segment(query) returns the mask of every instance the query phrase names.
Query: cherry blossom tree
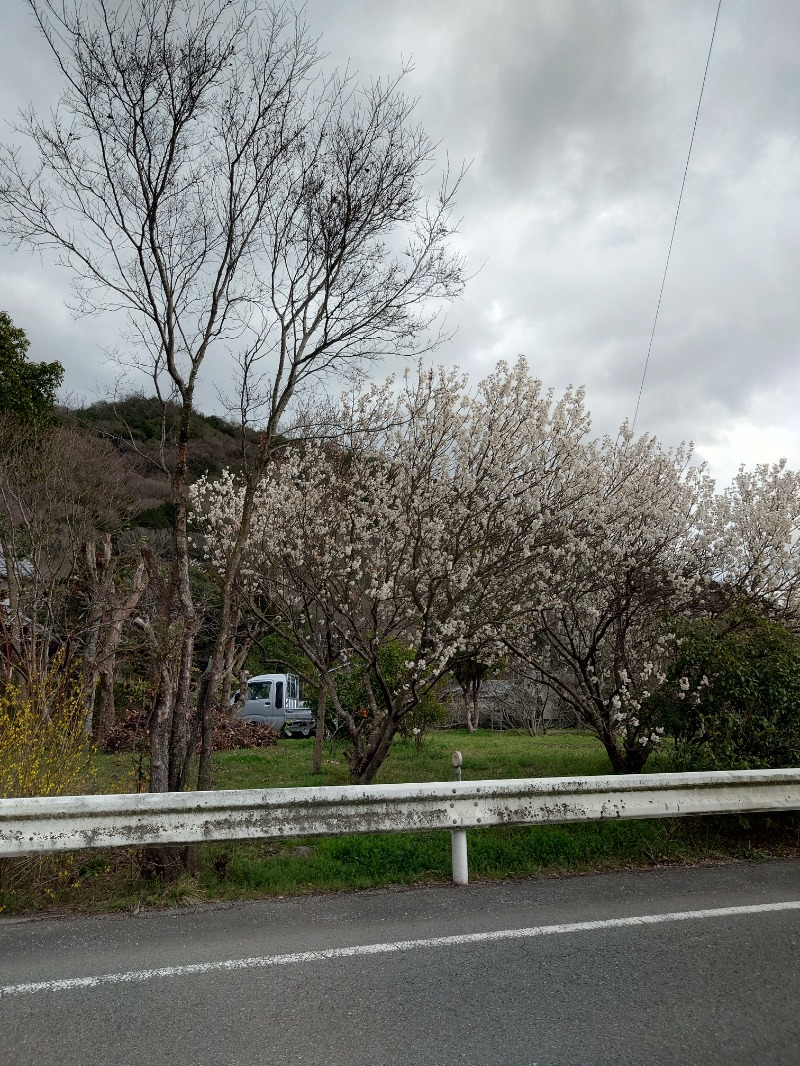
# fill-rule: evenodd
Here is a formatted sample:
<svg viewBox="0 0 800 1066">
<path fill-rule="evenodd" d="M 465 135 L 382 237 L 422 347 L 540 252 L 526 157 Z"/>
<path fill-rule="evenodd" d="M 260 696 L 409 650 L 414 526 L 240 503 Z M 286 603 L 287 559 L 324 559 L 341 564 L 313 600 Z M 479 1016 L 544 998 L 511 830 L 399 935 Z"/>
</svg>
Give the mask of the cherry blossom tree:
<svg viewBox="0 0 800 1066">
<path fill-rule="evenodd" d="M 583 451 L 590 502 L 583 512 L 581 529 L 572 549 L 559 558 L 557 583 L 551 599 L 525 618 L 517 633 L 509 634 L 507 646 L 520 661 L 533 668 L 533 677 L 548 687 L 593 730 L 604 745 L 615 772 L 639 772 L 663 733 L 656 694 L 666 684 L 675 638 L 669 631 L 669 616 L 691 609 L 705 585 L 702 567 L 713 484 L 702 467 L 691 466 L 691 448 L 665 452 L 653 437 L 635 438 L 624 425 L 617 439 L 607 438 Z"/>
<path fill-rule="evenodd" d="M 730 485 L 714 499 L 708 539 L 708 565 L 715 593 L 724 608 L 741 599 L 767 616 L 797 628 L 800 623 L 800 473 L 788 468 L 785 459 L 773 465 L 761 464 L 751 471 L 741 467 Z"/>
<path fill-rule="evenodd" d="M 637 437 L 624 425 L 616 439 L 590 440 L 582 393 L 570 390 L 557 401 L 531 376 L 523 359 L 514 368 L 503 364 L 473 391 L 455 371 L 426 371 L 346 397 L 336 420 L 342 429 L 337 441 L 296 446 L 266 472 L 255 495 L 258 513 L 268 517 L 248 539 L 244 576 L 318 670 L 331 701 L 350 729 L 352 780 L 372 781 L 402 720 L 447 673 L 464 674 L 471 662 L 512 664 L 539 692 L 546 688 L 600 738 L 616 772 L 639 772 L 661 739 L 666 701 L 698 701 L 707 679 L 675 675 L 681 619 L 719 609 L 730 589 L 787 611 L 795 601 L 797 477 L 782 466 L 740 473 L 733 486 L 718 496 L 703 466 L 694 465 L 690 446 L 667 451 L 652 436 Z M 210 567 L 221 569 L 239 524 L 242 484 L 230 474 L 220 483 L 199 487 L 198 511 Z M 368 724 L 352 719 L 337 698 L 337 679 L 350 663 L 368 674 Z M 408 649 L 400 676 L 382 667 L 382 652 L 398 643 Z"/>
<path fill-rule="evenodd" d="M 339 420 L 342 431 L 336 443 L 296 446 L 262 478 L 256 504 L 259 513 L 270 516 L 249 538 L 245 573 L 276 608 L 283 623 L 325 677 L 333 704 L 348 723 L 351 738 L 350 769 L 353 781 L 372 781 L 402 721 L 459 661 L 476 655 L 489 662 L 503 651 L 502 637 L 514 619 L 528 616 L 550 592 L 552 560 L 572 538 L 571 527 L 585 497 L 581 482 L 580 443 L 588 427 L 582 393 L 569 390 L 556 401 L 520 360 L 513 368 L 503 364 L 471 394 L 464 377 L 441 369 L 408 374 L 398 389 L 393 382 L 344 398 Z M 197 516 L 204 528 L 208 564 L 220 569 L 237 526 L 243 488 L 230 474 L 219 486 L 199 485 Z M 371 679 L 369 727 L 360 729 L 337 700 L 335 661 L 360 663 Z M 409 649 L 400 677 L 387 675 L 379 654 L 393 641 Z M 320 658 L 320 633 L 335 633 L 334 660 Z"/>
</svg>

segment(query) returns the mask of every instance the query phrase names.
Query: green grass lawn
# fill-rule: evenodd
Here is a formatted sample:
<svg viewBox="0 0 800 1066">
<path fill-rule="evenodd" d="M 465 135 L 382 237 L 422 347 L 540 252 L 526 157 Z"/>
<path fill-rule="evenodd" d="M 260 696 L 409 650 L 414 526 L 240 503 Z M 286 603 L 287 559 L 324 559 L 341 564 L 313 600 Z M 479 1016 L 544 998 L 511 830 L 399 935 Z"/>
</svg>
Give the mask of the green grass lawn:
<svg viewBox="0 0 800 1066">
<path fill-rule="evenodd" d="M 553 776 L 582 776 L 611 773 L 608 758 L 601 744 L 593 736 L 575 732 L 561 732 L 533 738 L 525 734 L 483 730 L 471 735 L 465 730 L 450 730 L 429 733 L 419 751 L 412 740 L 397 737 L 375 783 L 390 783 L 451 780 L 454 775 L 450 757 L 453 750 L 461 750 L 464 758 L 463 777 L 467 780 Z M 220 789 L 341 785 L 349 781 L 343 742 L 326 743 L 322 771 L 318 776 L 311 773 L 313 739 L 282 740 L 273 748 L 244 750 L 219 753 L 214 756 L 214 787 Z M 98 755 L 98 771 L 93 790 L 98 793 L 136 791 L 136 774 L 134 758 L 128 755 Z M 661 768 L 654 761 L 651 769 Z"/>
<path fill-rule="evenodd" d="M 49 858 L 0 862 L 0 909 L 8 914 L 36 910 L 118 910 L 141 906 L 184 905 L 208 901 L 446 881 L 450 879 L 450 835 L 445 831 L 207 845 L 199 848 L 197 873 L 168 883 L 142 877 L 137 851 L 122 849 Z M 794 815 L 778 819 L 764 817 L 637 821 L 627 820 L 569 825 L 498 827 L 469 831 L 470 879 L 500 879 L 616 868 L 760 858 L 798 853 L 800 836 Z M 609 774 L 610 766 L 599 741 L 582 733 L 564 732 L 535 738 L 514 733 L 452 731 L 430 733 L 419 751 L 413 741 L 398 739 L 378 778 L 379 783 L 452 780 L 451 751 L 462 750 L 464 780 Z M 347 767 L 341 744 L 326 745 L 322 774 L 311 775 L 312 740 L 282 740 L 275 748 L 219 753 L 214 760 L 215 788 L 225 789 L 347 784 Z M 136 771 L 131 755 L 99 756 L 93 792 L 136 791 Z M 666 756 L 648 763 L 648 770 L 668 769 Z"/>
</svg>

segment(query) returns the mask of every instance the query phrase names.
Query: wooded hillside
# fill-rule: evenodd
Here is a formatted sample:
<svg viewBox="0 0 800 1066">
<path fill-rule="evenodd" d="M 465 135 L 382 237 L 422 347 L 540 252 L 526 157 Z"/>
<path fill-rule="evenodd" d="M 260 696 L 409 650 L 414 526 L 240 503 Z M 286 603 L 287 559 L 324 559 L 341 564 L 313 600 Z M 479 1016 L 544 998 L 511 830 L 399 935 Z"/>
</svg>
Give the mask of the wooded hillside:
<svg viewBox="0 0 800 1066">
<path fill-rule="evenodd" d="M 60 407 L 57 412 L 58 419 L 81 435 L 99 437 L 111 443 L 130 472 L 130 486 L 136 508 L 131 519 L 132 525 L 155 529 L 169 529 L 174 521 L 174 510 L 170 501 L 170 483 L 168 475 L 158 467 L 163 461 L 169 471 L 175 465 L 180 409 L 175 405 L 163 406 L 159 398 L 133 394 L 119 400 L 98 402 L 79 408 Z M 201 476 L 218 477 L 225 468 L 239 469 L 242 462 L 243 435 L 240 427 L 222 417 L 194 411 L 190 417 L 190 455 L 188 464 L 192 481 Z M 254 447 L 255 433 L 244 437 L 248 449 Z"/>
</svg>

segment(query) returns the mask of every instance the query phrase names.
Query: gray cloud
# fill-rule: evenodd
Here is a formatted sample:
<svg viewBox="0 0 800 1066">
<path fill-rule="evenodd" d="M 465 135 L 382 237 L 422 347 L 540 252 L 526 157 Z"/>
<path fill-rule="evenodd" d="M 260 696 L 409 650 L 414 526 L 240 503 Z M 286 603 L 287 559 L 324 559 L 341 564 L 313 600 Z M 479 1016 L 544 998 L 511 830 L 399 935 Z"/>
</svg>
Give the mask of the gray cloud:
<svg viewBox="0 0 800 1066">
<path fill-rule="evenodd" d="M 480 376 L 498 360 L 524 352 L 546 384 L 586 383 L 597 430 L 612 432 L 635 407 L 716 7 L 714 0 L 408 0 L 402 5 L 363 0 L 308 0 L 306 16 L 333 65 L 347 62 L 365 78 L 397 73 L 402 57 L 415 59 L 407 91 L 419 96 L 418 117 L 452 159 L 473 161 L 459 200 L 464 217 L 459 243 L 478 272 L 449 318 L 459 333 L 438 355 Z M 800 466 L 800 435 L 795 412 L 800 395 L 797 353 L 800 307 L 794 291 L 800 252 L 800 138 L 800 84 L 795 73 L 800 7 L 781 0 L 724 0 L 674 250 L 637 426 L 672 444 L 691 437 L 723 477 L 737 465 L 785 455 Z M 68 290 L 66 275 L 24 255 L 0 252 L 0 301 L 28 331 L 41 358 L 63 358 L 73 390 L 112 385 L 116 371 L 97 349 L 117 342 L 121 325 L 113 316 L 75 322 L 63 309 Z M 0 78 L 5 114 L 32 97 L 39 107 L 52 99 L 55 78 L 21 1 L 5 19 L 15 45 Z M 210 384 L 201 399 L 209 408 L 216 401 Z"/>
</svg>

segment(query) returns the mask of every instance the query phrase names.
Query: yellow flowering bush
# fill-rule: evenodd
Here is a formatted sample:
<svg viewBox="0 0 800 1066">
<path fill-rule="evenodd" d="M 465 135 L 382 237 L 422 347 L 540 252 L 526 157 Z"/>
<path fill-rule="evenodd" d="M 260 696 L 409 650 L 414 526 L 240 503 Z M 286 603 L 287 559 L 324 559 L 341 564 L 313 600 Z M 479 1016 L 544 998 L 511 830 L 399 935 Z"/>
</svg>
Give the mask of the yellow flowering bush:
<svg viewBox="0 0 800 1066">
<path fill-rule="evenodd" d="M 0 797 L 24 797 L 66 795 L 80 793 L 93 772 L 92 751 L 84 731 L 85 706 L 81 687 L 77 681 L 65 676 L 57 659 L 46 672 L 33 678 L 24 689 L 16 682 L 9 682 L 0 693 Z"/>
</svg>

